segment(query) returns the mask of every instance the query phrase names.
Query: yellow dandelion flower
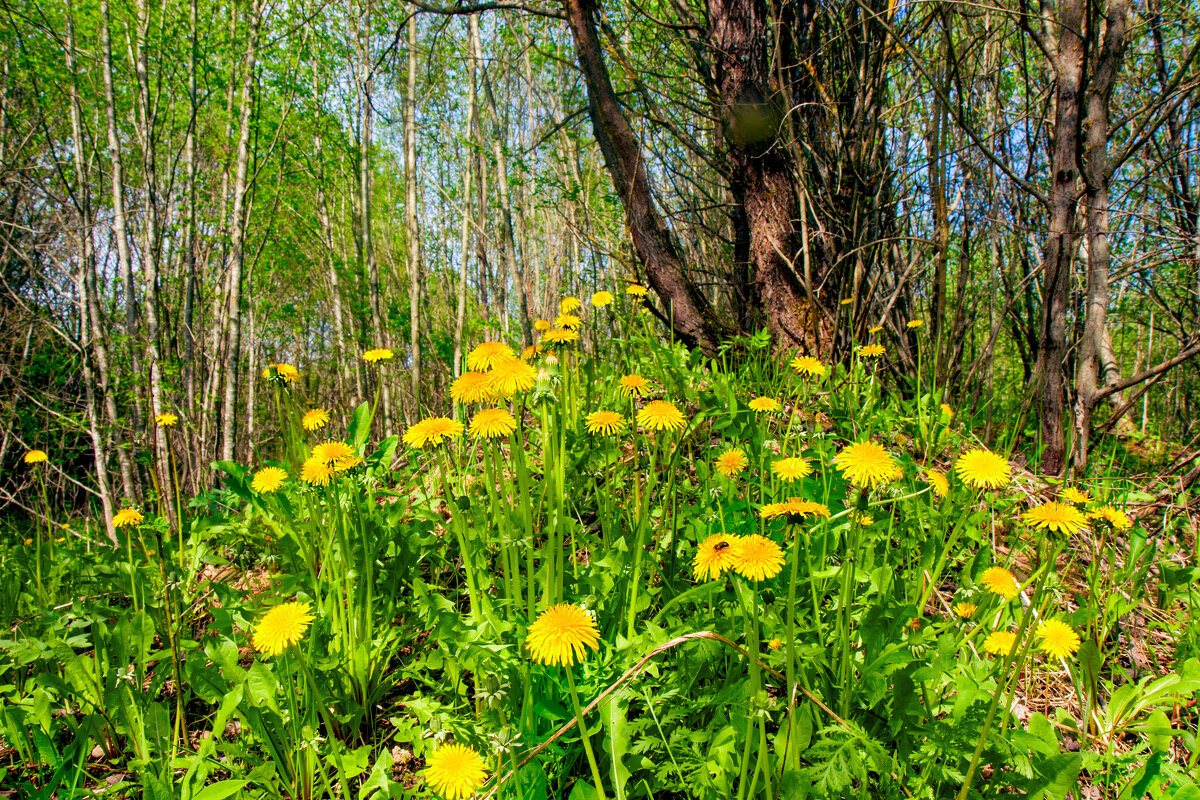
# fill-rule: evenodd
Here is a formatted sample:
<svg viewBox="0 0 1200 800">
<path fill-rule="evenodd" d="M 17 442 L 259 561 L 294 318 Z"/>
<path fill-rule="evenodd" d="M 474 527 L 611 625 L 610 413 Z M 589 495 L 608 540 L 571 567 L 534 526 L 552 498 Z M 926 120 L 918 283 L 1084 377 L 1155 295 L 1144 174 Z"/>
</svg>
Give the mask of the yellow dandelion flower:
<svg viewBox="0 0 1200 800">
<path fill-rule="evenodd" d="M 1133 527 L 1133 523 L 1129 516 L 1122 511 L 1111 506 L 1103 506 L 1090 511 L 1087 516 L 1093 518 L 1106 520 L 1115 530 L 1127 530 Z"/>
<path fill-rule="evenodd" d="M 853 296 L 840 300 L 840 305 L 844 306 L 852 304 L 854 300 Z"/>
<path fill-rule="evenodd" d="M 476 404 L 485 402 L 495 399 L 495 391 L 490 387 L 488 375 L 480 371 L 469 371 L 463 373 L 451 384 L 450 391 L 451 398 L 454 402 L 466 404 Z"/>
<path fill-rule="evenodd" d="M 798 374 L 813 377 L 821 377 L 825 375 L 827 371 L 826 366 L 817 359 L 810 356 L 797 356 L 790 361 L 790 365 Z"/>
<path fill-rule="evenodd" d="M 172 427 L 176 425 L 179 419 L 177 415 L 167 412 L 155 416 L 154 420 L 157 426 L 162 427 Z"/>
<path fill-rule="evenodd" d="M 626 294 L 638 298 L 643 298 L 647 296 L 648 292 L 647 288 L 639 284 L 634 283 L 626 286 Z"/>
<path fill-rule="evenodd" d="M 949 492 L 949 483 L 947 478 L 942 472 L 935 470 L 926 470 L 924 474 L 935 495 L 940 498 L 945 498 Z"/>
<path fill-rule="evenodd" d="M 536 343 L 527 347 L 522 351 L 521 360 L 528 362 L 543 354 L 544 350 L 540 343 Z"/>
<path fill-rule="evenodd" d="M 687 426 L 685 415 L 672 403 L 664 400 L 656 400 L 648 403 L 637 413 L 637 422 L 645 428 L 655 431 L 681 431 Z"/>
<path fill-rule="evenodd" d="M 309 604 L 304 602 L 289 602 L 276 606 L 267 612 L 256 626 L 253 637 L 253 646 L 258 650 L 270 656 L 276 656 L 282 653 L 286 648 L 299 642 L 314 618 Z"/>
<path fill-rule="evenodd" d="M 973 616 L 978 609 L 976 604 L 969 602 L 960 602 L 953 605 L 952 610 L 955 615 L 962 619 L 968 619 Z"/>
<path fill-rule="evenodd" d="M 772 651 L 776 651 L 780 649 L 782 645 L 781 639 L 778 637 L 774 637 L 767 642 L 768 649 Z"/>
<path fill-rule="evenodd" d="M 736 540 L 731 546 L 733 553 L 733 570 L 743 577 L 757 581 L 773 578 L 782 570 L 784 559 L 782 548 L 773 540 L 758 534 L 752 534 Z"/>
<path fill-rule="evenodd" d="M 715 459 L 715 467 L 719 473 L 727 477 L 732 477 L 744 471 L 750 464 L 743 448 L 728 448 Z"/>
<path fill-rule="evenodd" d="M 997 489 L 1008 484 L 1011 478 L 1011 465 L 1004 457 L 983 449 L 977 448 L 968 451 L 960 456 L 955 465 L 955 471 L 964 482 L 975 488 Z"/>
<path fill-rule="evenodd" d="M 761 507 L 759 511 L 761 517 L 765 520 L 786 517 L 792 522 L 800 522 L 807 516 L 828 518 L 830 514 L 828 507 L 823 504 L 801 498 L 794 497 L 785 501 L 767 504 Z"/>
<path fill-rule="evenodd" d="M 262 377 L 271 380 L 276 380 L 286 383 L 293 383 L 299 381 L 299 375 L 298 371 L 294 366 L 283 363 L 278 363 L 267 366 L 262 373 Z"/>
<path fill-rule="evenodd" d="M 560 328 L 576 329 L 581 326 L 582 322 L 581 318 L 573 314 L 561 313 L 554 319 L 554 327 Z"/>
<path fill-rule="evenodd" d="M 447 439 L 461 438 L 464 432 L 464 427 L 461 422 L 444 417 L 431 417 L 422 420 L 408 428 L 402 437 L 402 441 L 407 445 L 415 449 L 423 449 L 427 444 L 438 445 Z"/>
<path fill-rule="evenodd" d="M 1055 658 L 1067 658 L 1074 654 L 1081 646 L 1081 639 L 1077 632 L 1068 624 L 1057 618 L 1042 621 L 1035 632 L 1041 641 L 1038 648 L 1044 653 Z"/>
<path fill-rule="evenodd" d="M 983 645 L 985 652 L 997 656 L 1006 656 L 1010 654 L 1014 651 L 1016 644 L 1016 633 L 1011 631 L 994 631 L 987 636 Z"/>
<path fill-rule="evenodd" d="M 491 439 L 506 437 L 516 431 L 517 423 L 515 418 L 508 410 L 501 408 L 483 409 L 474 415 L 470 424 L 470 432 L 473 436 Z"/>
<path fill-rule="evenodd" d="M 708 536 L 698 546 L 697 551 L 692 563 L 694 579 L 698 581 L 704 581 L 716 579 L 727 570 L 732 568 L 734 559 L 732 547 L 737 537 L 722 533 Z"/>
<path fill-rule="evenodd" d="M 372 363 L 377 363 L 389 361 L 394 357 L 394 352 L 386 348 L 376 348 L 366 351 L 363 355 L 363 360 Z"/>
<path fill-rule="evenodd" d="M 120 510 L 114 515 L 112 523 L 114 528 L 131 527 L 135 527 L 141 525 L 144 520 L 144 515 L 136 509 L 126 508 Z"/>
<path fill-rule="evenodd" d="M 649 385 L 649 381 L 639 374 L 636 373 L 623 376 L 619 380 L 620 392 L 624 397 L 645 396 Z"/>
<path fill-rule="evenodd" d="M 876 334 L 884 330 L 884 326 L 877 326 L 870 328 L 868 332 L 871 334 Z"/>
<path fill-rule="evenodd" d="M 324 462 L 329 462 L 354 455 L 354 449 L 344 442 L 338 441 L 329 441 L 316 445 L 312 450 L 311 457 Z"/>
<path fill-rule="evenodd" d="M 501 360 L 514 357 L 515 353 L 510 346 L 501 342 L 490 341 L 479 344 L 467 355 L 467 365 L 469 370 L 485 372 L 493 368 L 495 364 Z"/>
<path fill-rule="evenodd" d="M 360 466 L 364 463 L 364 458 L 355 455 L 335 459 L 331 464 L 335 471 L 339 473 L 351 470 Z"/>
<path fill-rule="evenodd" d="M 314 455 L 305 460 L 301 466 L 300 479 L 310 485 L 323 487 L 329 485 L 336 472 L 333 461 L 324 459 Z"/>
<path fill-rule="evenodd" d="M 518 358 L 512 357 L 494 362 L 491 371 L 488 375 L 488 386 L 497 394 L 506 398 L 511 398 L 520 392 L 524 392 L 534 388 L 537 382 L 538 373 L 534 367 Z"/>
<path fill-rule="evenodd" d="M 571 314 L 580 308 L 582 304 L 579 298 L 571 296 L 563 298 L 560 302 L 559 309 L 559 314 Z"/>
<path fill-rule="evenodd" d="M 756 412 L 773 412 L 777 411 L 781 408 L 781 404 L 773 398 L 761 396 L 751 399 L 748 405 L 750 409 Z"/>
<path fill-rule="evenodd" d="M 1024 513 L 1023 517 L 1026 523 L 1034 527 L 1069 535 L 1076 533 L 1086 528 L 1086 519 L 1082 511 L 1070 504 L 1055 501 L 1051 501 L 1031 508 Z"/>
<path fill-rule="evenodd" d="M 625 421 L 622 415 L 613 411 L 601 410 L 589 414 L 585 419 L 585 425 L 588 432 L 594 435 L 613 435 L 622 432 L 625 427 Z"/>
<path fill-rule="evenodd" d="M 848 445 L 837 455 L 837 467 L 853 485 L 863 487 L 872 487 L 879 483 L 885 483 L 895 479 L 900 468 L 898 464 L 882 446 L 869 441 Z"/>
<path fill-rule="evenodd" d="M 1092 502 L 1091 496 L 1086 492 L 1074 487 L 1066 487 L 1059 492 L 1058 496 L 1061 501 L 1078 505 L 1084 505 Z"/>
<path fill-rule="evenodd" d="M 529 626 L 526 647 L 535 661 L 542 664 L 571 667 L 576 661 L 585 658 L 587 648 L 598 651 L 599 633 L 595 618 L 579 606 L 568 603 L 560 603 L 545 610 L 534 623 Z"/>
<path fill-rule="evenodd" d="M 593 306 L 598 308 L 610 306 L 614 300 L 613 294 L 607 291 L 602 290 L 594 293 L 591 297 L 590 301 Z"/>
<path fill-rule="evenodd" d="M 985 570 L 980 577 L 980 583 L 990 592 L 1008 600 L 1015 598 L 1020 590 L 1018 581 L 1010 571 L 1002 567 L 992 566 Z"/>
<path fill-rule="evenodd" d="M 876 343 L 871 343 L 860 348 L 859 352 L 862 357 L 871 358 L 877 358 L 884 355 L 885 349 L 883 345 Z"/>
<path fill-rule="evenodd" d="M 256 472 L 251 483 L 251 489 L 255 492 L 261 494 L 270 494 L 278 491 L 288 477 L 288 473 L 282 468 L 271 466 L 260 469 Z"/>
<path fill-rule="evenodd" d="M 550 330 L 552 326 L 551 321 L 544 319 L 539 319 L 534 322 L 534 329 L 543 333 Z"/>
<path fill-rule="evenodd" d="M 543 336 L 541 340 L 544 344 L 555 346 L 563 346 L 580 341 L 578 332 L 569 328 L 560 328 L 549 329 Z"/>
<path fill-rule="evenodd" d="M 326 426 L 330 420 L 330 415 L 328 411 L 320 408 L 315 408 L 306 412 L 303 416 L 301 422 L 303 428 L 308 431 L 316 431 Z"/>
<path fill-rule="evenodd" d="M 909 329 L 918 329 L 924 325 L 924 321 L 919 319 L 915 319 L 907 322 L 906 325 Z"/>
<path fill-rule="evenodd" d="M 952 419 L 955 413 L 953 409 L 949 404 L 945 403 L 941 403 L 939 406 L 942 415 L 948 419 Z"/>
<path fill-rule="evenodd" d="M 32 465 L 42 463 L 48 460 L 47 454 L 43 450 L 37 449 L 28 451 L 24 456 L 23 459 L 24 464 Z"/>
<path fill-rule="evenodd" d="M 854 522 L 863 527 L 867 527 L 874 524 L 874 518 L 870 515 L 854 511 L 856 512 L 851 512 L 850 517 Z"/>
<path fill-rule="evenodd" d="M 487 780 L 487 773 L 485 761 L 475 750 L 467 746 L 455 743 L 442 745 L 428 756 L 426 768 L 423 774 L 427 783 L 434 792 L 447 800 L 458 800 L 469 797 L 477 792 Z"/>
<path fill-rule="evenodd" d="M 813 469 L 810 463 L 802 457 L 787 457 L 773 461 L 771 468 L 771 473 L 785 482 L 790 483 L 808 476 L 812 473 Z"/>
</svg>

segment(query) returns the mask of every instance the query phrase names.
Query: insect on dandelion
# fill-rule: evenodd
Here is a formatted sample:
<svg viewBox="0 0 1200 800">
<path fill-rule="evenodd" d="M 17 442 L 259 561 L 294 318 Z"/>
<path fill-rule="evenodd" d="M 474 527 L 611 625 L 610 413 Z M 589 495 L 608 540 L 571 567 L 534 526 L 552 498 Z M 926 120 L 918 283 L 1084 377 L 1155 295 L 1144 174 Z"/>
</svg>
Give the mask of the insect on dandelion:
<svg viewBox="0 0 1200 800">
<path fill-rule="evenodd" d="M 741 538 L 732 543 L 733 559 L 732 569 L 740 575 L 750 580 L 759 581 L 775 577 L 782 570 L 784 559 L 782 548 L 773 540 L 758 534 L 752 534 Z"/>
<path fill-rule="evenodd" d="M 479 411 L 472 419 L 470 425 L 470 431 L 473 436 L 490 439 L 507 437 L 516 430 L 517 422 L 513 415 L 507 410 L 502 408 L 492 408 Z"/>
<path fill-rule="evenodd" d="M 485 761 L 473 748 L 460 744 L 455 743 L 442 745 L 428 756 L 426 767 L 423 774 L 426 781 L 434 792 L 447 800 L 458 800 L 474 795 L 486 781 L 487 775 Z"/>
<path fill-rule="evenodd" d="M 179 419 L 177 415 L 167 412 L 155 416 L 154 420 L 156 425 L 160 427 L 172 427 L 176 425 Z"/>
<path fill-rule="evenodd" d="M 1083 530 L 1086 526 L 1086 519 L 1082 511 L 1070 504 L 1056 501 L 1052 501 L 1028 509 L 1023 516 L 1026 523 L 1037 528 L 1069 535 Z"/>
<path fill-rule="evenodd" d="M 529 626 L 526 647 L 533 659 L 539 663 L 554 666 L 571 666 L 585 657 L 587 649 L 598 650 L 599 632 L 595 619 L 580 606 L 568 603 L 559 603 L 547 609 Z"/>
<path fill-rule="evenodd" d="M 314 618 L 309 604 L 304 602 L 289 602 L 276 606 L 267 612 L 256 626 L 253 637 L 253 646 L 258 650 L 270 656 L 276 656 L 282 653 L 286 648 L 299 642 Z"/>
<path fill-rule="evenodd" d="M 260 469 L 256 472 L 251 483 L 251 489 L 255 492 L 261 494 L 270 494 L 278 491 L 288 477 L 288 473 L 282 468 L 271 466 Z"/>
<path fill-rule="evenodd" d="M 1039 649 L 1044 653 L 1055 658 L 1066 658 L 1074 654 L 1079 648 L 1081 644 L 1080 636 L 1073 628 L 1060 619 L 1055 618 L 1046 620 L 1040 623 L 1036 631 L 1037 636 L 1041 639 Z"/>
<path fill-rule="evenodd" d="M 672 403 L 663 399 L 649 402 L 637 413 L 637 422 L 645 428 L 655 431 L 681 431 L 687 426 L 685 415 Z"/>
<path fill-rule="evenodd" d="M 980 578 L 980 583 L 990 592 L 1008 600 L 1015 598 L 1019 592 L 1019 583 L 1013 574 L 1008 570 L 998 566 L 992 566 L 983 572 Z"/>
<path fill-rule="evenodd" d="M 896 478 L 899 466 L 883 447 L 870 441 L 866 441 L 846 446 L 837 456 L 837 466 L 851 483 L 860 487 L 872 487 L 880 483 L 886 483 Z"/>
<path fill-rule="evenodd" d="M 718 472 L 726 477 L 732 477 L 744 471 L 750 464 L 743 448 L 728 448 L 715 459 L 715 467 Z"/>
<path fill-rule="evenodd" d="M 716 579 L 727 570 L 732 568 L 734 560 L 732 547 L 737 538 L 728 534 L 722 533 L 708 536 L 698 545 L 696 554 L 692 563 L 694 580 L 699 581 L 704 581 Z"/>
<path fill-rule="evenodd" d="M 330 422 L 330 415 L 328 411 L 320 408 L 315 408 L 306 412 L 303 416 L 301 422 L 302 427 L 307 431 L 315 431 L 325 427 Z"/>
<path fill-rule="evenodd" d="M 46 462 L 48 457 L 44 450 L 35 449 L 27 452 L 23 458 L 23 462 L 28 465 L 33 465 Z"/>
<path fill-rule="evenodd" d="M 594 435 L 613 435 L 622 432 L 625 427 L 625 421 L 622 415 L 613 411 L 601 410 L 588 414 L 585 420 L 585 426 L 588 432 Z"/>
<path fill-rule="evenodd" d="M 117 512 L 113 518 L 113 528 L 134 527 L 141 525 L 144 520 L 144 515 L 136 509 L 126 508 Z"/>
<path fill-rule="evenodd" d="M 1004 457 L 979 447 L 966 452 L 959 457 L 955 465 L 955 471 L 964 482 L 975 488 L 995 489 L 1007 485 L 1011 478 L 1011 465 Z"/>
</svg>

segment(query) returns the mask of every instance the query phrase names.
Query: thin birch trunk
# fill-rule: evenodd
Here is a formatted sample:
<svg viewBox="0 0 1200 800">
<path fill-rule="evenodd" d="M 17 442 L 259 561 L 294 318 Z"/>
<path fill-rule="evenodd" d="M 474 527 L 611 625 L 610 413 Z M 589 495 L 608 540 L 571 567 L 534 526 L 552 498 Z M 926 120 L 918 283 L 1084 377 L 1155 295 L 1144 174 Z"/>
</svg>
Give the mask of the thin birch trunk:
<svg viewBox="0 0 1200 800">
<path fill-rule="evenodd" d="M 420 329 L 421 283 L 420 240 L 417 203 L 416 135 L 416 81 L 418 32 L 415 15 L 408 21 L 408 53 L 406 95 L 404 100 L 405 196 L 405 222 L 410 312 L 410 358 L 412 405 L 410 421 L 420 415 L 420 388 L 421 372 Z"/>
</svg>

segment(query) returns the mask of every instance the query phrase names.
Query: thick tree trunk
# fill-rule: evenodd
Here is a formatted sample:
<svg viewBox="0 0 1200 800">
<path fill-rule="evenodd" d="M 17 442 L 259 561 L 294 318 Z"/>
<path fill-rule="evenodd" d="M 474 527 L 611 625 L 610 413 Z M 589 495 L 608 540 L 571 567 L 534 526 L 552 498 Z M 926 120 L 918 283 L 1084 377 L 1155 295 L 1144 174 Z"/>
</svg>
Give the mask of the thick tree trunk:
<svg viewBox="0 0 1200 800">
<path fill-rule="evenodd" d="M 676 333 L 687 345 L 699 347 L 709 354 L 715 354 L 722 339 L 732 332 L 731 327 L 721 320 L 701 290 L 689 276 L 683 257 L 654 201 L 643 151 L 621 106 L 605 65 L 597 32 L 597 0 L 566 0 L 566 10 L 579 62 L 587 87 L 589 111 L 595 137 L 623 208 L 635 251 L 646 268 L 650 284 L 666 305 Z M 770 183 L 764 182 L 761 188 L 770 189 Z"/>
<path fill-rule="evenodd" d="M 819 312 L 805 292 L 794 265 L 801 250 L 796 224 L 801 212 L 790 148 L 780 139 L 783 116 L 782 99 L 773 86 L 767 50 L 772 37 L 768 29 L 767 8 L 764 0 L 708 0 L 709 38 L 715 57 L 715 77 L 720 100 L 720 117 L 730 159 L 730 185 L 735 205 L 742 207 L 749 237 L 748 256 L 773 336 L 784 347 L 798 346 L 811 353 L 827 352 L 832 344 Z"/>
</svg>

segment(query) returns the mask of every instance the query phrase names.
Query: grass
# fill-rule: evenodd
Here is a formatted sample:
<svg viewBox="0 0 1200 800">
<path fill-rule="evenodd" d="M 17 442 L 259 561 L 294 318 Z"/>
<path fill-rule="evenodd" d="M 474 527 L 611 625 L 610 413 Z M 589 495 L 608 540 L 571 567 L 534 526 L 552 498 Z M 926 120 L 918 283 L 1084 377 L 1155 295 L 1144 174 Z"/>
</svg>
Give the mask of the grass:
<svg viewBox="0 0 1200 800">
<path fill-rule="evenodd" d="M 219 463 L 224 488 L 169 510 L 152 503 L 111 542 L 94 524 L 62 535 L 47 526 L 7 535 L 0 606 L 13 623 L 0 645 L 0 784 L 28 797 L 129 796 L 314 798 L 386 796 L 624 798 L 974 797 L 1013 793 L 1080 798 L 1085 784 L 1108 796 L 1186 797 L 1195 790 L 1197 714 L 1188 703 L 1200 685 L 1194 544 L 1173 519 L 1137 516 L 1146 493 L 1109 458 L 1079 487 L 1092 495 L 1055 512 L 1056 530 L 1036 521 L 1065 487 L 1015 468 L 1003 452 L 983 471 L 964 468 L 963 454 L 984 450 L 966 413 L 946 405 L 942 387 L 885 384 L 884 353 L 869 350 L 842 364 L 788 363 L 757 339 L 735 367 L 659 341 L 626 297 L 609 309 L 584 309 L 580 342 L 562 330 L 528 362 L 493 360 L 479 381 L 487 402 L 455 398 L 397 436 L 373 439 L 375 400 L 352 411 L 347 429 L 300 424 L 308 405 L 279 368 L 266 374 L 279 419 L 257 445 L 255 464 Z M 548 648 L 528 648 L 529 628 L 554 606 L 569 609 L 538 628 Z M 311 613 L 283 625 L 266 614 L 292 602 Z M 1132 672 L 1129 655 L 1150 642 L 1161 652 Z M 630 320 L 616 339 L 597 334 L 604 318 Z M 996 631 L 1013 635 L 1013 647 L 987 647 Z M 277 487 L 259 476 L 270 466 L 287 472 Z M 382 350 L 372 352 L 372 369 L 390 369 Z M 1069 633 L 1048 638 L 1050 619 Z M 621 415 L 596 426 L 598 410 Z"/>
</svg>

